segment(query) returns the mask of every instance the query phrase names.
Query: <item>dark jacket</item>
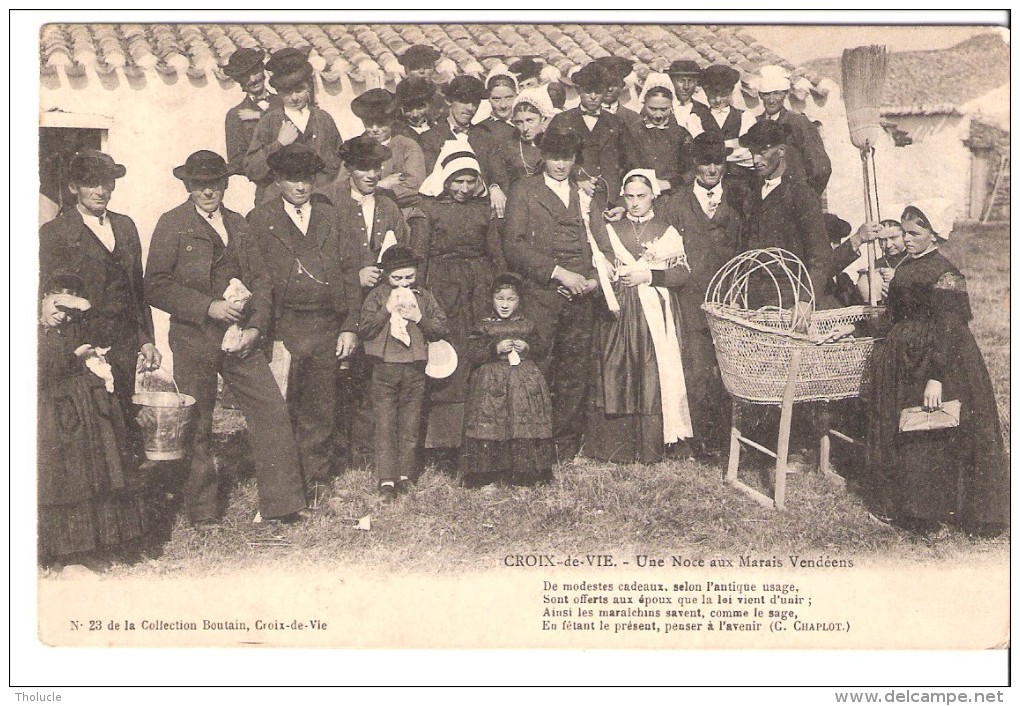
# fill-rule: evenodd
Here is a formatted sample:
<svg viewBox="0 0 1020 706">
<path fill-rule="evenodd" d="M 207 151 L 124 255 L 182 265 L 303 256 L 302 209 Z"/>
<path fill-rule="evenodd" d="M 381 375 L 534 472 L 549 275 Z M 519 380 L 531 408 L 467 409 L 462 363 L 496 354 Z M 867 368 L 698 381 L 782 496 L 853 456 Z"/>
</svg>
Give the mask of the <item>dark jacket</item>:
<svg viewBox="0 0 1020 706">
<path fill-rule="evenodd" d="M 302 234 L 285 211 L 282 198 L 278 198 L 255 207 L 246 218 L 272 280 L 274 289 L 274 315 L 278 319 L 282 307 L 286 304 L 287 285 L 292 276 L 310 276 L 321 282 L 327 283 L 331 308 L 341 326 L 342 331 L 357 332 L 357 312 L 351 313 L 349 309 L 347 287 L 340 265 L 340 248 L 335 209 L 324 196 L 314 195 L 311 200 L 311 211 L 307 234 Z M 293 240 L 295 235 L 310 241 L 318 261 L 298 264 L 300 257 Z M 308 274 L 299 274 L 305 270 Z"/>
<path fill-rule="evenodd" d="M 420 136 L 419 144 L 424 154 L 426 176 L 432 172 L 445 142 L 456 139 L 449 123 L 449 118 L 444 118 L 436 123 L 426 132 Z M 476 125 L 471 125 L 467 130 L 467 139 L 472 149 L 479 158 L 480 166 L 483 166 L 481 153 L 485 151 L 488 135 L 483 129 Z M 488 176 L 483 169 L 482 176 L 484 180 Z"/>
<path fill-rule="evenodd" d="M 819 194 L 823 192 L 831 175 L 831 164 L 817 126 L 802 113 L 781 108 L 777 122 L 787 125 L 791 132 L 791 146 L 796 149 L 788 151 L 789 171 L 791 175 L 800 177 Z M 766 114 L 757 115 L 757 122 L 767 119 Z"/>
<path fill-rule="evenodd" d="M 91 304 L 90 319 L 97 324 L 109 311 L 125 311 L 129 314 L 123 321 L 117 322 L 115 328 L 137 337 L 137 341 L 124 344 L 134 347 L 153 342 L 153 326 L 151 312 L 144 299 L 141 244 L 134 222 L 128 216 L 107 211 L 117 245 L 121 265 L 129 283 L 127 301 L 112 301 L 109 282 L 111 255 L 95 235 L 84 223 L 82 217 L 76 207 L 68 206 L 54 219 L 43 225 L 39 233 L 40 278 L 41 284 L 56 274 L 75 274 L 84 281 L 86 297 Z M 106 341 L 93 342 L 104 346 Z M 128 351 L 132 356 L 138 351 Z"/>
<path fill-rule="evenodd" d="M 242 101 L 228 111 L 225 117 L 225 130 L 227 162 L 239 170 L 243 169 L 244 160 L 251 143 L 259 119 L 249 120 L 243 120 L 240 116 L 241 111 L 256 111 L 260 117 L 266 112 L 246 94 Z M 271 93 L 269 97 L 269 110 L 280 107 L 281 103 L 279 96 Z"/>
<path fill-rule="evenodd" d="M 548 129 L 550 131 L 567 129 L 578 135 L 582 141 L 581 158 L 578 165 L 581 170 L 580 181 L 590 177 L 601 177 L 597 182 L 599 191 L 604 189 L 604 197 L 610 205 L 618 201 L 623 174 L 622 168 L 624 132 L 622 118 L 602 110 L 593 130 L 589 131 L 578 106 L 558 114 L 551 120 Z"/>
<path fill-rule="evenodd" d="M 621 108 L 618 114 L 622 118 L 624 130 L 622 170 L 624 174 L 633 169 L 640 168 L 655 170 L 657 178 L 669 181 L 673 192 L 685 188 L 682 182 L 682 175 L 690 166 L 690 154 L 693 138 L 686 128 L 679 125 L 672 114 L 668 116 L 665 130 L 646 126 L 643 118 L 632 111 Z"/>
<path fill-rule="evenodd" d="M 433 295 L 426 289 L 413 289 L 422 317 L 419 322 L 406 322 L 411 343 L 410 347 L 390 335 L 389 323 L 391 314 L 385 307 L 393 287 L 385 280 L 373 289 L 365 299 L 361 312 L 360 325 L 360 334 L 364 342 L 364 353 L 386 362 L 423 362 L 427 360 L 427 342 L 438 340 L 448 335 L 445 314 Z"/>
<path fill-rule="evenodd" d="M 247 305 L 244 326 L 256 328 L 263 334 L 268 333 L 271 320 L 272 283 L 257 244 L 245 220 L 240 214 L 221 207 L 225 227 L 228 234 L 228 245 L 223 247 L 218 234 L 198 213 L 191 199 L 161 216 L 152 235 L 145 276 L 145 299 L 149 304 L 170 314 L 172 331 L 176 326 L 179 334 L 187 331 L 206 336 L 207 344 L 219 346 L 227 326 L 208 317 L 208 307 L 212 302 L 223 298 L 223 292 L 230 277 L 237 277 L 253 294 Z"/>
</svg>

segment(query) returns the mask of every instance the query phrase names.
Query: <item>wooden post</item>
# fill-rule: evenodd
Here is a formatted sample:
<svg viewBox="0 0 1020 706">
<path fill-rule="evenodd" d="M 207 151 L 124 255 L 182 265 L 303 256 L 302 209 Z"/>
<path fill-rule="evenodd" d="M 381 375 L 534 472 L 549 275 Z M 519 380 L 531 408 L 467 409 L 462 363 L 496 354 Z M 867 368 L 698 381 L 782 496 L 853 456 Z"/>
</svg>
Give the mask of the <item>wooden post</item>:
<svg viewBox="0 0 1020 706">
<path fill-rule="evenodd" d="M 830 436 L 830 428 L 831 424 L 829 404 L 826 400 L 819 403 L 820 407 L 820 415 L 821 435 L 819 447 L 819 469 L 824 475 L 829 473 L 831 443 Z"/>
<path fill-rule="evenodd" d="M 787 465 L 795 387 L 802 351 L 798 348 L 793 350 L 787 379 L 782 402 L 777 451 L 777 459 L 774 476 L 774 496 L 776 509 L 783 510 L 785 505 L 786 481 Z"/>
<path fill-rule="evenodd" d="M 729 457 L 726 476 L 726 480 L 731 482 L 737 480 L 741 450 L 740 439 L 741 434 L 740 430 L 741 410 L 741 406 L 736 397 L 732 398 L 732 414 Z"/>
</svg>

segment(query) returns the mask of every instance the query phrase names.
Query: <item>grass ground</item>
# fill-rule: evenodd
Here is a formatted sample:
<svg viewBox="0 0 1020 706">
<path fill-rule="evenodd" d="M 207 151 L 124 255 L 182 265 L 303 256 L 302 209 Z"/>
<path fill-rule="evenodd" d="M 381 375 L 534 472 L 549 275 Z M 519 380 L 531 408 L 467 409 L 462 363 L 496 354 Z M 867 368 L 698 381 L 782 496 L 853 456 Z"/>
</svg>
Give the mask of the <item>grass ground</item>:
<svg viewBox="0 0 1020 706">
<path fill-rule="evenodd" d="M 218 461 L 229 493 L 225 530 L 215 535 L 197 535 L 182 519 L 177 519 L 156 558 L 131 565 L 116 565 L 108 575 L 198 575 L 241 571 L 262 566 L 283 568 L 353 566 L 394 571 L 443 572 L 491 568 L 507 554 L 523 552 L 581 553 L 630 552 L 698 557 L 750 555 L 761 558 L 791 554 L 870 557 L 900 562 L 952 561 L 977 554 L 1008 556 L 1009 538 L 975 539 L 954 531 L 935 540 L 912 537 L 875 522 L 854 495 L 813 473 L 790 475 L 786 512 L 767 510 L 726 485 L 722 480 L 724 459 L 712 465 L 686 461 L 667 461 L 649 466 L 605 464 L 582 460 L 556 468 L 556 480 L 546 487 L 465 489 L 433 466 L 428 468 L 413 492 L 390 506 L 377 506 L 370 472 L 356 468 L 336 479 L 332 505 L 305 524 L 277 528 L 250 522 L 255 514 L 255 487 L 239 418 L 228 413 L 219 415 Z M 956 232 L 944 252 L 967 276 L 975 318 L 971 325 L 988 363 L 1009 443 L 1009 234 L 1006 228 Z M 357 520 L 370 516 L 371 529 L 356 529 Z"/>
</svg>

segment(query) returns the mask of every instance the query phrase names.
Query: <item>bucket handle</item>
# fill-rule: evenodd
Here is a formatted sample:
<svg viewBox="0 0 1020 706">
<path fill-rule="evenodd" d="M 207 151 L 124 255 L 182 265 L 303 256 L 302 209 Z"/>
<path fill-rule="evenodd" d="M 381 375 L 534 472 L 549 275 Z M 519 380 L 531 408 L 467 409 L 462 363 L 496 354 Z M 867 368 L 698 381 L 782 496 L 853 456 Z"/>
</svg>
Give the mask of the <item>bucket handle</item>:
<svg viewBox="0 0 1020 706">
<path fill-rule="evenodd" d="M 178 396 L 180 406 L 185 406 L 186 401 L 178 386 L 172 372 L 169 377 L 173 385 Z M 143 387 L 147 387 L 147 382 L 152 371 L 147 370 L 143 372 Z M 165 369 L 161 364 L 158 369 Z"/>
</svg>

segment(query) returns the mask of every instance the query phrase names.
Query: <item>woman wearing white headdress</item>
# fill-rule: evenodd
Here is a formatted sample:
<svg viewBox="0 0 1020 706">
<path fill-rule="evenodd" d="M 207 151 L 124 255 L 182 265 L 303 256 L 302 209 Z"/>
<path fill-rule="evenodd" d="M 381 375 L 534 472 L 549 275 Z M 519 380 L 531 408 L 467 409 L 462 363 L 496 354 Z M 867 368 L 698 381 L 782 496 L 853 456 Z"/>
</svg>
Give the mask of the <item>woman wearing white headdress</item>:
<svg viewBox="0 0 1020 706">
<path fill-rule="evenodd" d="M 593 407 L 587 417 L 585 454 L 599 460 L 654 462 L 662 459 L 667 444 L 678 444 L 684 456 L 689 448 L 684 441 L 694 436 L 681 357 L 681 319 L 676 290 L 685 284 L 690 274 L 682 236 L 652 209 L 660 188 L 654 171 L 635 168 L 624 177 L 621 195 L 627 211 L 626 217 L 613 224 L 592 224 L 602 232 L 595 236 L 609 260 L 615 262 L 615 291 L 620 307 L 619 316 L 604 321 L 597 332 L 596 357 L 598 366 Z"/>
<path fill-rule="evenodd" d="M 543 133 L 556 112 L 548 93 L 544 87 L 524 88 L 514 99 L 510 111 L 515 130 L 510 137 L 494 144 L 493 156 L 490 161 L 491 188 L 499 187 L 504 193 L 509 194 L 511 186 L 523 177 L 541 173 L 542 169 L 541 151 L 536 144 L 536 138 Z"/>
<path fill-rule="evenodd" d="M 655 172 L 659 181 L 658 186 L 662 192 L 679 191 L 684 173 L 690 169 L 689 161 L 693 140 L 691 133 L 677 122 L 673 112 L 674 92 L 671 80 L 666 74 L 652 72 L 646 77 L 639 99 L 642 106 L 640 114 L 631 113 L 624 116 L 624 126 L 627 138 L 623 143 L 623 165 L 626 170 L 647 169 Z"/>
<path fill-rule="evenodd" d="M 953 205 L 940 197 L 914 201 L 903 210 L 901 218 L 907 255 L 890 280 L 886 313 L 877 327 L 884 337 L 876 346 L 872 359 L 872 394 L 868 440 L 868 489 L 873 508 L 900 526 L 916 532 L 941 531 L 943 524 L 957 524 L 970 533 L 997 534 L 1009 526 L 1010 479 L 993 388 L 982 355 L 968 324 L 971 312 L 965 277 L 938 249 L 949 239 L 953 224 Z M 911 420 L 927 422 L 950 413 L 959 425 L 931 430 L 911 430 Z"/>
<path fill-rule="evenodd" d="M 411 248 L 424 259 L 418 268 L 418 279 L 436 298 L 447 316 L 449 335 L 447 339 L 457 352 L 460 360 L 467 360 L 466 345 L 472 326 L 491 312 L 492 304 L 490 288 L 495 274 L 505 270 L 497 223 L 492 214 L 487 189 L 482 180 L 480 164 L 470 145 L 464 141 L 452 140 L 444 143 L 432 173 L 423 181 L 420 191 L 422 198 L 412 231 Z M 463 365 L 449 377 L 432 384 L 425 448 L 454 448 L 460 445 L 469 369 Z"/>
</svg>

